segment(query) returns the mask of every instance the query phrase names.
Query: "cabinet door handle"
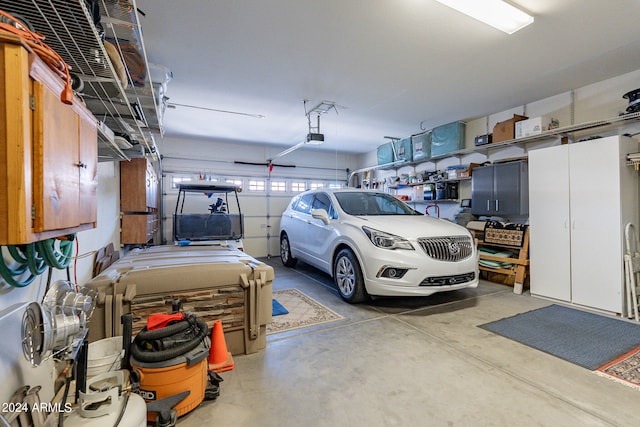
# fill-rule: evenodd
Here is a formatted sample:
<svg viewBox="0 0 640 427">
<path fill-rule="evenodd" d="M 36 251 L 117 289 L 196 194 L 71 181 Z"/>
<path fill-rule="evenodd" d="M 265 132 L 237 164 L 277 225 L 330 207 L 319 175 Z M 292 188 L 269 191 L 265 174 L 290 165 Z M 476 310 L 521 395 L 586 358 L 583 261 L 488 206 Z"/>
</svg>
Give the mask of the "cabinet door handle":
<svg viewBox="0 0 640 427">
<path fill-rule="evenodd" d="M 498 212 L 499 210 L 499 201 L 497 198 L 495 201 L 495 211 Z"/>
<path fill-rule="evenodd" d="M 79 168 L 87 168 L 87 164 L 84 164 L 84 163 L 80 161 L 81 162 L 76 163 L 75 166 L 77 166 Z"/>
<path fill-rule="evenodd" d="M 488 213 L 490 210 L 490 201 L 491 200 L 487 199 L 487 209 L 486 209 Z"/>
</svg>

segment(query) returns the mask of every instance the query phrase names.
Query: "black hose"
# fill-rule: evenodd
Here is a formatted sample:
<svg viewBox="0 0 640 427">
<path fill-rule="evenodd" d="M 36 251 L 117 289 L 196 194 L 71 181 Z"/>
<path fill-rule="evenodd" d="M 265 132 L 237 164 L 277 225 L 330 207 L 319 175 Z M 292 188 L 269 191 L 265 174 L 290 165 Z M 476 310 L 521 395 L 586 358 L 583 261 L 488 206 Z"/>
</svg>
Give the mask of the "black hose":
<svg viewBox="0 0 640 427">
<path fill-rule="evenodd" d="M 126 313 L 121 316 L 121 322 L 123 326 L 123 348 L 125 352 L 122 362 L 121 368 L 124 369 L 131 370 L 130 359 L 131 355 L 132 339 L 132 318 L 133 318 L 131 313 Z"/>
<path fill-rule="evenodd" d="M 113 425 L 114 427 L 118 427 L 126 411 L 128 402 L 130 396 L 130 392 L 126 392 L 122 406 L 121 410 L 114 424 Z"/>
<path fill-rule="evenodd" d="M 133 358 L 139 362 L 154 363 L 165 361 L 185 354 L 197 347 L 204 339 L 207 335 L 208 328 L 205 322 L 192 316 L 187 320 L 181 321 L 158 330 L 150 331 L 141 331 L 135 338 L 131 347 L 131 353 Z M 143 347 L 147 347 L 149 341 L 168 337 L 180 332 L 184 331 L 190 327 L 194 327 L 197 331 L 196 335 L 188 341 L 168 349 L 147 351 Z M 170 328 L 175 332 L 171 333 L 165 330 Z"/>
<path fill-rule="evenodd" d="M 174 335 L 187 329 L 192 325 L 185 319 L 185 320 L 174 323 L 162 328 L 149 331 L 145 329 L 139 332 L 134 341 L 151 341 L 164 338 L 170 336 Z"/>
</svg>

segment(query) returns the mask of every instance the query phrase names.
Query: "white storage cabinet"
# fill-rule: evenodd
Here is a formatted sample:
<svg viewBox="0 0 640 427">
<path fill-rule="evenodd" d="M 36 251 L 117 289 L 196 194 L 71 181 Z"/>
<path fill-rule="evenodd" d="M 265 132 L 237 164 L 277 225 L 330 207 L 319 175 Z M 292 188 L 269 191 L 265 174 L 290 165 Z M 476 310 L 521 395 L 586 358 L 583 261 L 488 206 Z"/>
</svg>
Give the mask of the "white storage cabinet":
<svg viewBox="0 0 640 427">
<path fill-rule="evenodd" d="M 624 243 L 624 226 L 628 221 L 638 225 L 638 174 L 632 167 L 626 166 L 626 154 L 638 151 L 638 143 L 629 137 L 615 136 L 577 143 L 529 151 L 530 243 L 530 294 L 554 299 L 618 314 L 623 314 L 624 304 L 624 274 L 623 265 Z"/>
</svg>

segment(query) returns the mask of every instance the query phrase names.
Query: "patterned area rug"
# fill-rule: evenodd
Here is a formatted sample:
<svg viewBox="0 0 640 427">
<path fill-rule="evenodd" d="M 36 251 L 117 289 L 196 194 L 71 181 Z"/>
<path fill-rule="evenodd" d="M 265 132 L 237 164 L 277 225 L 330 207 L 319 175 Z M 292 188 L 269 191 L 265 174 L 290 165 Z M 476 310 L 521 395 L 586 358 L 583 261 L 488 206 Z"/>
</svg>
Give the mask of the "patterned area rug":
<svg viewBox="0 0 640 427">
<path fill-rule="evenodd" d="M 295 288 L 273 291 L 273 298 L 277 299 L 289 313 L 278 316 L 272 318 L 272 322 L 267 327 L 267 335 L 311 326 L 336 321 L 345 318 L 338 314 Z"/>
<path fill-rule="evenodd" d="M 603 366 L 597 370 L 597 373 L 638 389 L 640 390 L 640 348 L 639 346 L 615 360 Z"/>
</svg>

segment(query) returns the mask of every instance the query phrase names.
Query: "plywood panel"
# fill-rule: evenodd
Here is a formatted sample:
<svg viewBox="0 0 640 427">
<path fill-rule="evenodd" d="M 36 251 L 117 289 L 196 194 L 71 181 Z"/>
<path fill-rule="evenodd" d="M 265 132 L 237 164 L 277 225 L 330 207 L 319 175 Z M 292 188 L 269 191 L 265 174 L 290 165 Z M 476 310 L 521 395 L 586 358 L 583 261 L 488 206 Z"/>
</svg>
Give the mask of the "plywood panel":
<svg viewBox="0 0 640 427">
<path fill-rule="evenodd" d="M 158 217 L 157 213 L 151 213 L 147 214 L 123 214 L 122 218 L 121 239 L 121 244 L 138 244 L 143 245 L 150 241 L 157 230 L 158 224 Z"/>
<path fill-rule="evenodd" d="M 83 224 L 91 223 L 95 224 L 97 220 L 97 187 L 98 183 L 97 164 L 97 130 L 96 121 L 92 114 L 77 105 L 75 108 L 79 114 L 79 139 L 80 149 L 79 188 L 79 222 Z"/>
<path fill-rule="evenodd" d="M 79 215 L 78 210 L 79 202 L 78 131 L 79 121 L 77 115 L 70 106 L 61 103 L 57 95 L 50 91 L 39 82 L 34 82 L 34 94 L 36 105 L 36 114 L 37 118 L 34 123 L 34 156 L 35 222 L 34 227 L 36 232 L 59 229 L 69 228 L 79 224 Z"/>
<path fill-rule="evenodd" d="M 9 43 L 0 43 L 0 93 L 4 94 L 3 102 L 0 102 L 0 162 L 3 166 L 0 171 L 0 244 L 9 244 L 13 242 L 25 242 L 29 239 L 28 232 L 31 228 L 32 183 L 31 178 L 31 112 L 29 105 L 30 80 L 26 71 L 28 67 L 28 54 L 20 45 Z"/>
<path fill-rule="evenodd" d="M 135 158 L 128 161 L 120 161 L 121 197 L 121 212 L 146 212 L 158 206 L 156 201 L 158 181 L 152 166 L 146 158 Z"/>
</svg>

